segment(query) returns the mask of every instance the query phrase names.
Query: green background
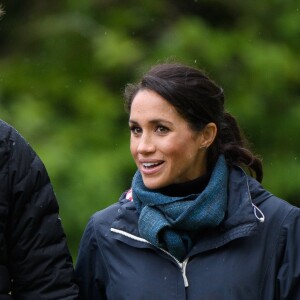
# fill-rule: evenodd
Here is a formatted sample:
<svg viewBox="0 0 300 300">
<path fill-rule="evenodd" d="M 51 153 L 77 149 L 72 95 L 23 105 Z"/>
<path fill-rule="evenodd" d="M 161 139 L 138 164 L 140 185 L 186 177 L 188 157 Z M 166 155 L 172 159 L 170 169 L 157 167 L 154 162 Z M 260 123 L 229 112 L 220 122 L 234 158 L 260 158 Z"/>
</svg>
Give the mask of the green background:
<svg viewBox="0 0 300 300">
<path fill-rule="evenodd" d="M 263 184 L 269 191 L 300 207 L 300 95 L 300 6 L 298 1 L 266 0 L 262 1 L 186 0 L 58 0 L 54 1 L 26 0 L 0 0 L 7 12 L 0 22 L 0 117 L 14 126 L 30 143 L 45 163 L 52 181 L 60 206 L 60 212 L 72 254 L 75 261 L 80 237 L 90 216 L 95 212 L 118 200 L 121 193 L 130 186 L 135 167 L 129 152 L 129 131 L 127 122 L 128 116 L 124 113 L 122 94 L 125 84 L 136 80 L 143 71 L 153 64 L 172 58 L 205 69 L 225 90 L 227 108 L 235 116 L 253 145 L 254 151 L 262 156 L 265 173 Z"/>
</svg>

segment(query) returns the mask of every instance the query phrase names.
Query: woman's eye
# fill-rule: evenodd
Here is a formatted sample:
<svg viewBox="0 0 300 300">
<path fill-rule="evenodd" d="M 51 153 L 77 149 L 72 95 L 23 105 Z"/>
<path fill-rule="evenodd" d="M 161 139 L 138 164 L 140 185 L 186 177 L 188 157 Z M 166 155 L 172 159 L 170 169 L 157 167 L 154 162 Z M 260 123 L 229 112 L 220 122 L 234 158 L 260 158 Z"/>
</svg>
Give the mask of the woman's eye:
<svg viewBox="0 0 300 300">
<path fill-rule="evenodd" d="M 167 133 L 169 130 L 167 127 L 163 126 L 158 126 L 156 130 L 158 133 Z"/>
<path fill-rule="evenodd" d="M 142 132 L 141 128 L 136 126 L 132 126 L 131 128 L 130 126 L 130 131 L 135 135 L 136 135 Z"/>
</svg>

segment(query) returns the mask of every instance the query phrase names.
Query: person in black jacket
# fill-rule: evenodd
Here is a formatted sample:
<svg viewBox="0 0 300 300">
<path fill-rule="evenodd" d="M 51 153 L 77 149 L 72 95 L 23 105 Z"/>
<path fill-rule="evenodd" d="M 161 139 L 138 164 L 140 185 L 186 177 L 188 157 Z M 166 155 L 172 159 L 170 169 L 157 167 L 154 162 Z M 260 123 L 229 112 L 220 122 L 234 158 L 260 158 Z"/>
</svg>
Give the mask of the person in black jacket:
<svg viewBox="0 0 300 300">
<path fill-rule="evenodd" d="M 27 300 L 65 299 L 70 300 L 78 298 L 78 288 L 74 281 L 74 273 L 71 256 L 67 244 L 65 234 L 62 227 L 61 220 L 58 214 L 59 208 L 51 183 L 44 165 L 32 148 L 18 132 L 4 121 L 0 120 L 0 300 L 18 299 Z"/>
<path fill-rule="evenodd" d="M 174 63 L 156 65 L 147 72 L 137 84 L 127 86 L 125 90 L 125 104 L 129 113 L 130 149 L 137 167 L 130 190 L 124 192 L 118 203 L 94 214 L 89 221 L 81 240 L 76 267 L 79 283 L 80 294 L 83 300 L 120 299 L 237 300 L 300 300 L 300 209 L 276 197 L 262 187 L 263 170 L 261 160 L 250 151 L 234 117 L 224 109 L 224 91 L 203 72 L 196 68 Z"/>
</svg>

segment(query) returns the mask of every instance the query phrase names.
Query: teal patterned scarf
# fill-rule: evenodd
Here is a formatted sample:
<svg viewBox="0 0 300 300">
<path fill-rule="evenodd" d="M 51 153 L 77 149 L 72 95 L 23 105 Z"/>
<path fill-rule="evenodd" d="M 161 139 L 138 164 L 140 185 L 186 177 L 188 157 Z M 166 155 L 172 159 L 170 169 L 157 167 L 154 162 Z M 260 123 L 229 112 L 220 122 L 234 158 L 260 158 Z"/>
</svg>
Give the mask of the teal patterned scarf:
<svg viewBox="0 0 300 300">
<path fill-rule="evenodd" d="M 209 182 L 205 189 L 199 194 L 193 194 L 182 197 L 172 197 L 162 194 L 155 190 L 149 189 L 144 185 L 141 174 L 138 170 L 133 179 L 132 185 L 133 199 L 135 206 L 140 214 L 138 223 L 140 235 L 157 247 L 162 248 L 166 250 L 180 261 L 182 261 L 192 246 L 192 241 L 191 236 L 201 229 L 212 227 L 216 227 L 224 218 L 227 205 L 227 200 L 228 168 L 224 157 L 222 154 L 218 160 L 213 171 Z"/>
</svg>

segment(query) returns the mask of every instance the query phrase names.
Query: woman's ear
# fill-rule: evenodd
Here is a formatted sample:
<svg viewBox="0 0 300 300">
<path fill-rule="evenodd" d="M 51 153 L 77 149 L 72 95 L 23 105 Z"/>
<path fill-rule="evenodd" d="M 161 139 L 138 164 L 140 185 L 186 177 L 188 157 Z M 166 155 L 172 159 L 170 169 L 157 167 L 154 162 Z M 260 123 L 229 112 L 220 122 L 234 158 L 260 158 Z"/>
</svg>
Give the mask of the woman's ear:
<svg viewBox="0 0 300 300">
<path fill-rule="evenodd" d="M 210 122 L 202 129 L 201 134 L 202 136 L 200 144 L 200 149 L 207 149 L 213 142 L 214 141 L 217 134 L 217 127 L 215 123 L 211 122 Z"/>
</svg>

